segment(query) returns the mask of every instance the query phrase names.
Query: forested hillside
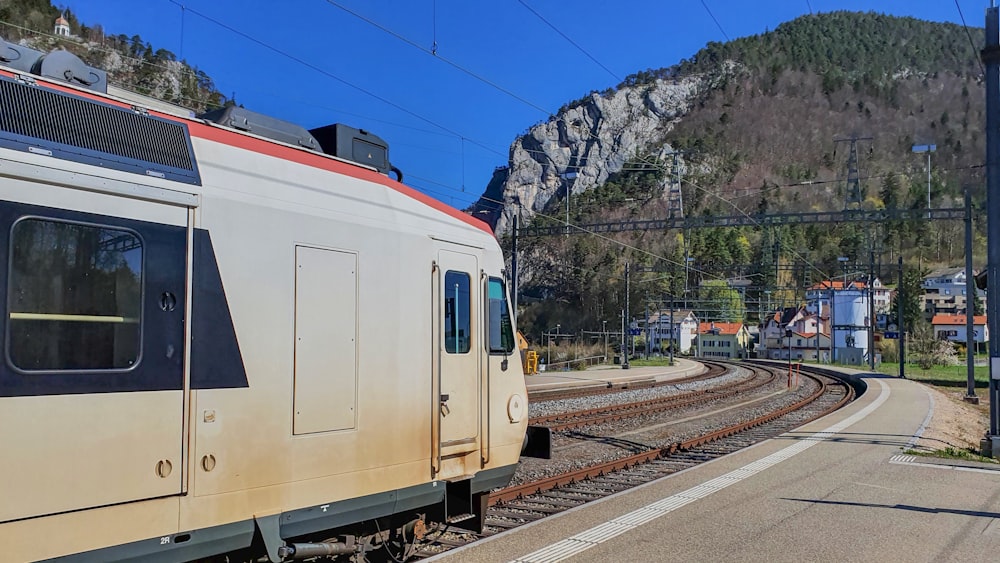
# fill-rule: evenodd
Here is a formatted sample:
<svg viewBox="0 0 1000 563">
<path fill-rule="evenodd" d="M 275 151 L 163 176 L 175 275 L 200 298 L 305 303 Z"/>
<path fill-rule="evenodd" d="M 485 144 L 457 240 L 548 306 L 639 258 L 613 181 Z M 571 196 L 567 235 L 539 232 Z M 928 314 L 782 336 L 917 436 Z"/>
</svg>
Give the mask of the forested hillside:
<svg viewBox="0 0 1000 563">
<path fill-rule="evenodd" d="M 139 36 L 103 29 L 99 22 L 80 22 L 70 8 L 53 6 L 49 0 L 0 0 L 0 37 L 9 42 L 22 44 L 46 52 L 59 48 L 71 51 L 89 64 L 107 71 L 110 82 L 126 89 L 167 101 L 199 112 L 232 103 L 216 89 L 210 77 L 200 70 L 184 61 L 168 50 L 151 45 Z M 53 34 L 54 22 L 60 15 L 69 22 L 72 37 L 58 37 Z"/>
<path fill-rule="evenodd" d="M 927 155 L 911 152 L 914 144 L 936 144 L 931 160 L 931 208 L 961 207 L 964 186 L 970 186 L 977 206 L 984 204 L 984 91 L 977 49 L 983 44 L 983 30 L 869 13 L 836 12 L 802 17 L 767 33 L 724 43 L 713 43 L 675 66 L 633 74 L 614 91 L 600 92 L 567 104 L 556 121 L 569 112 L 582 112 L 623 90 L 642 91 L 698 77 L 702 85 L 684 115 L 665 124 L 653 140 L 620 157 L 627 164 L 599 185 L 570 197 L 570 222 L 577 224 L 666 217 L 670 177 L 680 174 L 685 215 L 730 215 L 893 208 L 921 209 L 927 206 Z M 708 302 L 697 290 L 703 281 L 733 278 L 747 279 L 747 316 L 752 322 L 769 307 L 799 303 L 806 285 L 844 273 L 839 257 L 848 257 L 851 272 L 866 270 L 872 255 L 887 282 L 894 282 L 893 266 L 901 253 L 912 270 L 962 264 L 962 222 L 909 221 L 886 224 L 819 224 L 770 228 L 693 229 L 688 232 L 647 232 L 613 235 L 619 245 L 604 237 L 581 235 L 521 240 L 525 252 L 521 325 L 536 334 L 558 322 L 574 331 L 614 320 L 624 304 L 624 263 L 633 264 L 630 316 L 641 316 L 645 305 L 671 294 L 702 309 L 702 318 L 721 320 L 732 314 Z M 562 224 L 565 196 L 554 190 L 541 213 L 522 215 L 522 224 Z M 837 141 L 857 136 L 857 169 L 862 191 L 857 199 L 846 193 L 850 143 Z M 977 224 L 976 265 L 985 263 L 984 223 Z M 679 154 L 676 169 L 672 158 L 663 158 L 664 146 Z M 524 169 L 524 163 L 511 162 L 510 170 Z M 505 202 L 518 194 L 504 193 Z"/>
</svg>

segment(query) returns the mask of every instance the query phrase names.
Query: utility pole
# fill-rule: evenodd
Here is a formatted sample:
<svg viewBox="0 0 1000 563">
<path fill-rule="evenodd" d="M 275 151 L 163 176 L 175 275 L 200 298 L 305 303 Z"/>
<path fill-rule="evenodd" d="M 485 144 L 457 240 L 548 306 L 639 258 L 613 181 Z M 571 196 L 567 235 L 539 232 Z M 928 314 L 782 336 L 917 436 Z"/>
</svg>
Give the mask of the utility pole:
<svg viewBox="0 0 1000 563">
<path fill-rule="evenodd" d="M 623 313 L 622 325 L 623 327 L 623 336 L 625 332 L 626 320 L 629 314 L 630 306 L 629 298 L 630 288 L 630 264 L 626 262 L 625 267 L 625 309 Z M 629 351 L 626 342 L 623 337 L 623 349 L 622 352 L 623 358 L 622 369 L 629 369 Z"/>
<path fill-rule="evenodd" d="M 683 152 L 674 152 L 670 153 L 673 158 L 670 184 L 668 190 L 668 216 L 671 218 L 684 218 L 681 184 L 680 169 L 678 163 L 678 156 Z"/>
<path fill-rule="evenodd" d="M 875 341 L 874 337 L 875 329 L 874 286 L 875 277 L 874 272 L 874 234 L 872 234 L 869 259 L 868 288 L 868 345 L 869 365 L 871 370 L 875 371 Z"/>
<path fill-rule="evenodd" d="M 602 332 L 604 333 L 605 345 L 604 363 L 607 363 L 608 351 L 608 342 L 607 321 L 602 319 Z"/>
<path fill-rule="evenodd" d="M 860 141 L 872 141 L 873 137 L 869 136 L 865 137 L 852 136 L 849 138 L 833 139 L 835 144 L 846 142 L 850 143 L 848 163 L 845 203 L 844 209 L 846 210 L 850 208 L 852 204 L 860 206 L 863 201 L 863 192 L 860 181 L 857 151 L 857 143 Z"/>
<path fill-rule="evenodd" d="M 645 309 L 644 313 L 645 325 L 644 329 L 645 337 L 644 355 L 647 360 L 649 359 L 649 352 L 651 345 L 649 321 L 649 300 L 648 289 L 645 298 Z"/>
<path fill-rule="evenodd" d="M 517 328 L 518 302 L 518 260 L 517 262 L 518 252 L 517 243 L 519 211 L 514 215 L 513 222 L 513 228 L 511 232 L 511 271 L 512 315 L 513 326 Z"/>
<path fill-rule="evenodd" d="M 674 324 L 674 297 L 671 293 L 670 300 L 670 342 L 669 363 L 672 367 L 674 364 L 674 333 L 675 329 Z"/>
<path fill-rule="evenodd" d="M 906 332 L 904 322 L 904 276 L 902 250 L 900 252 L 898 263 L 897 311 L 899 366 L 899 377 L 905 380 L 905 338 Z"/>
<path fill-rule="evenodd" d="M 982 58 L 985 65 L 986 94 L 986 126 L 987 156 L 986 160 L 987 190 L 987 216 L 992 218 L 988 223 L 988 259 L 987 263 L 988 291 L 987 313 L 989 328 L 992 333 L 1000 336 L 1000 247 L 1000 11 L 993 0 L 986 14 L 985 47 L 982 52 Z M 990 373 L 989 395 L 990 413 L 990 430 L 988 442 L 982 446 L 988 446 L 990 456 L 1000 452 L 1000 338 L 994 337 L 989 341 Z"/>
<path fill-rule="evenodd" d="M 974 331 L 974 307 L 977 289 L 972 269 L 973 242 L 972 203 L 970 188 L 966 184 L 965 191 L 965 206 L 966 210 L 965 227 L 965 264 L 966 286 L 966 341 L 967 363 L 967 392 L 963 400 L 972 404 L 979 404 L 979 399 L 975 392 L 974 361 L 976 342 Z"/>
</svg>

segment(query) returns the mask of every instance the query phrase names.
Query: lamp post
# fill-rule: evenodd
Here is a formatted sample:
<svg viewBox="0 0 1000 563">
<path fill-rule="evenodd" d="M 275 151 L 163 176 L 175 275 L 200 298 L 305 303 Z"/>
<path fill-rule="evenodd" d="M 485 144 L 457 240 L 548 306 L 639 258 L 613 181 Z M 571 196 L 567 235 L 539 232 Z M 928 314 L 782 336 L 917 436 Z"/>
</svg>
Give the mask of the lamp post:
<svg viewBox="0 0 1000 563">
<path fill-rule="evenodd" d="M 604 335 L 605 343 L 605 349 L 604 362 L 607 363 L 608 349 L 608 334 L 606 326 L 608 321 L 602 319 L 602 331 Z"/>
<path fill-rule="evenodd" d="M 931 153 L 936 151 L 936 144 L 925 144 L 923 145 L 912 145 L 912 153 L 927 153 L 927 202 L 928 216 L 930 215 L 931 203 Z"/>
</svg>

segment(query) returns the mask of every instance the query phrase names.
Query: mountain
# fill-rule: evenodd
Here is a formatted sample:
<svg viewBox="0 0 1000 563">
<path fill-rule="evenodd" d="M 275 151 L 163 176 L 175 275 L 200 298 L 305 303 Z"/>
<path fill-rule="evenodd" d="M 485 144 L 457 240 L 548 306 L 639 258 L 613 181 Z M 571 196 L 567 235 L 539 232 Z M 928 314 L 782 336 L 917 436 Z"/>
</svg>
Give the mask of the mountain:
<svg viewBox="0 0 1000 563">
<path fill-rule="evenodd" d="M 850 208 L 923 208 L 927 206 L 927 154 L 912 154 L 913 144 L 936 144 L 931 160 L 931 207 L 961 207 L 963 187 L 971 184 L 975 201 L 984 201 L 985 110 L 983 77 L 978 57 L 984 30 L 871 13 L 834 12 L 800 17 L 769 32 L 724 43 L 711 43 L 690 58 L 666 68 L 637 72 L 612 90 L 592 93 L 563 107 L 554 117 L 513 141 L 508 167 L 498 170 L 477 208 L 493 211 L 497 234 L 508 237 L 515 213 L 522 225 L 564 225 L 569 192 L 569 221 L 575 225 L 666 217 L 683 209 L 684 216 L 830 211 Z M 773 306 L 798 302 L 803 284 L 841 274 L 840 256 L 865 267 L 874 249 L 879 263 L 894 264 L 900 253 L 915 266 L 956 265 L 963 257 L 961 223 L 910 221 L 878 226 L 849 224 L 770 228 L 695 229 L 688 232 L 637 232 L 606 236 L 580 235 L 522 239 L 522 287 L 527 303 L 519 319 L 530 335 L 558 322 L 574 331 L 614 321 L 624 302 L 624 263 L 649 271 L 634 275 L 629 316 L 639 314 L 647 299 L 668 294 L 695 300 L 700 281 L 744 276 L 754 281 L 747 293 L 750 316 L 763 314 L 765 293 Z M 851 137 L 855 137 L 860 194 L 847 191 Z M 985 263 L 985 247 L 976 250 L 977 261 Z"/>
<path fill-rule="evenodd" d="M 106 34 L 100 24 L 88 25 L 80 22 L 72 10 L 54 7 L 48 0 L 0 0 L 0 37 L 8 42 L 17 43 L 45 52 L 62 49 L 72 52 L 90 65 L 107 71 L 109 82 L 128 90 L 181 106 L 199 112 L 233 103 L 220 93 L 209 76 L 202 71 L 177 58 L 175 54 L 165 49 L 157 49 L 137 35 Z M 61 16 L 69 26 L 69 36 L 59 36 L 53 33 L 55 22 Z"/>
</svg>

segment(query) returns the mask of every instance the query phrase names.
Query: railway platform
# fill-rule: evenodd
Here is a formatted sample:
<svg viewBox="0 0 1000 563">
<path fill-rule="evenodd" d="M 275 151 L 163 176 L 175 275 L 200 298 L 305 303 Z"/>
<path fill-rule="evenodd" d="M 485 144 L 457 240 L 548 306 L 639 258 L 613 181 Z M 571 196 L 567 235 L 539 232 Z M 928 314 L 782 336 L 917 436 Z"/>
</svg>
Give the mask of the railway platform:
<svg viewBox="0 0 1000 563">
<path fill-rule="evenodd" d="M 856 401 L 839 411 L 741 451 L 447 553 L 433 560 L 454 562 L 687 561 L 955 561 L 968 562 L 1000 560 L 1000 465 L 925 458 L 904 453 L 930 420 L 935 399 L 919 383 L 873 374 L 855 374 L 868 388 Z"/>
<path fill-rule="evenodd" d="M 668 381 L 696 375 L 706 370 L 700 362 L 682 358 L 676 358 L 673 366 L 649 366 L 624 369 L 619 365 L 609 366 L 596 366 L 585 370 L 551 371 L 524 376 L 529 393 L 547 390 L 594 387 L 622 387 L 638 384 Z"/>
</svg>

